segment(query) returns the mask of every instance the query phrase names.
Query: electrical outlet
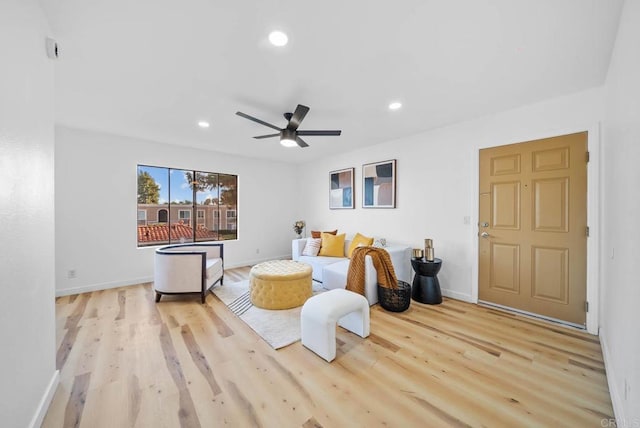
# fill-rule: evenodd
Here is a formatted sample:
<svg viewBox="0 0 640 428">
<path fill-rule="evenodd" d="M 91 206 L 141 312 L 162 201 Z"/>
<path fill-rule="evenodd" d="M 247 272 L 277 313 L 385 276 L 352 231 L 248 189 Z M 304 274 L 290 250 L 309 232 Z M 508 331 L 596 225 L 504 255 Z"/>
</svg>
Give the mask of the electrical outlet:
<svg viewBox="0 0 640 428">
<path fill-rule="evenodd" d="M 258 248 L 256 248 L 256 254 L 259 254 L 260 253 L 260 249 Z"/>
<path fill-rule="evenodd" d="M 68 270 L 67 274 L 67 278 L 70 279 L 75 279 L 77 275 L 76 274 L 76 270 L 74 269 L 70 269 L 72 270 Z"/>
<path fill-rule="evenodd" d="M 470 223 L 470 216 L 464 216 L 463 222 L 465 225 L 469 225 Z"/>
</svg>

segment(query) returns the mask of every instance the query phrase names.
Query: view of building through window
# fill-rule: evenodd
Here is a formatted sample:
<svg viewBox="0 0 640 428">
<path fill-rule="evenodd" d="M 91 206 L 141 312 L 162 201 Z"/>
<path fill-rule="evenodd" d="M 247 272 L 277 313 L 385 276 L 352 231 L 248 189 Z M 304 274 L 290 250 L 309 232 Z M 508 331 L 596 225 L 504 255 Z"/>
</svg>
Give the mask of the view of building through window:
<svg viewBox="0 0 640 428">
<path fill-rule="evenodd" d="M 236 175 L 176 169 L 142 165 L 138 165 L 137 186 L 137 235 L 138 246 L 145 246 L 187 242 L 219 241 L 237 239 L 237 193 L 238 181 Z"/>
</svg>

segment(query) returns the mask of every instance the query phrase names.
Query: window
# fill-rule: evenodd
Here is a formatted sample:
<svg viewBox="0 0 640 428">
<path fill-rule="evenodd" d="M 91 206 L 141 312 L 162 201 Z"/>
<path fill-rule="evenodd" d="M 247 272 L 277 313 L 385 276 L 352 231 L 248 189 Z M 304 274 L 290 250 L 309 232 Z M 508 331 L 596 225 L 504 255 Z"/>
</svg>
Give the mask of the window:
<svg viewBox="0 0 640 428">
<path fill-rule="evenodd" d="M 190 225 L 191 211 L 189 210 L 178 210 L 178 215 L 179 223 L 181 224 Z"/>
<path fill-rule="evenodd" d="M 147 223 L 147 221 L 146 210 L 138 210 L 137 217 L 138 225 L 146 225 Z"/>
<path fill-rule="evenodd" d="M 168 221 L 168 213 L 167 209 L 162 209 L 158 210 L 158 222 L 161 223 L 167 223 Z"/>
<path fill-rule="evenodd" d="M 138 246 L 146 246 L 182 242 L 220 241 L 237 239 L 237 193 L 238 179 L 236 175 L 159 167 L 142 165 L 138 165 L 137 195 L 138 209 Z M 157 221 L 148 222 L 147 212 L 151 212 L 152 217 L 157 214 Z"/>
</svg>

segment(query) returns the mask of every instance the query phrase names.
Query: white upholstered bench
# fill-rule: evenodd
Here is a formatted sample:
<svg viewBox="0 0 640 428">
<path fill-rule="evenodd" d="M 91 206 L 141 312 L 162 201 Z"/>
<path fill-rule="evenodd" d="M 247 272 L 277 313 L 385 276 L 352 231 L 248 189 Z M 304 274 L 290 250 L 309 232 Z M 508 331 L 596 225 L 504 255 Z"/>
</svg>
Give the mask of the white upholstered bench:
<svg viewBox="0 0 640 428">
<path fill-rule="evenodd" d="M 301 316 L 301 341 L 303 345 L 330 363 L 336 357 L 336 324 L 364 338 L 369 336 L 370 330 L 370 310 L 368 300 L 363 296 L 344 289 L 334 289 L 309 298 L 302 307 Z"/>
</svg>

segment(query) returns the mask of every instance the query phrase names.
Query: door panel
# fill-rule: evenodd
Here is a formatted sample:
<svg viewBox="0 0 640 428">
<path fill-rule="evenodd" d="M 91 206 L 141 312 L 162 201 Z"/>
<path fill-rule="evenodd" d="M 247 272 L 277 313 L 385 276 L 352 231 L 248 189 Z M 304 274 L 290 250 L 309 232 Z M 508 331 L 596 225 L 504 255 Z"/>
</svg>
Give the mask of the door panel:
<svg viewBox="0 0 640 428">
<path fill-rule="evenodd" d="M 568 232 L 569 210 L 569 202 L 568 198 L 569 186 L 569 177 L 559 177 L 557 178 L 538 180 L 532 180 L 533 192 L 533 230 L 537 232 Z"/>
<path fill-rule="evenodd" d="M 514 229 L 516 230 L 520 228 L 520 182 L 508 182 L 506 183 L 497 183 L 493 184 L 491 193 L 493 201 L 492 206 L 491 223 L 493 228 L 504 229 Z"/>
<path fill-rule="evenodd" d="M 518 245 L 492 243 L 491 248 L 491 267 L 490 286 L 491 288 L 514 293 L 519 293 L 520 285 L 520 250 Z"/>
<path fill-rule="evenodd" d="M 515 174 L 520 173 L 520 155 L 516 154 L 515 155 L 511 155 L 492 158 L 491 161 L 491 175 L 494 176 L 509 174 Z"/>
<path fill-rule="evenodd" d="M 532 155 L 533 159 L 533 172 L 548 171 L 562 169 L 569 169 L 569 147 L 561 147 L 555 149 L 539 151 L 535 151 Z"/>
<path fill-rule="evenodd" d="M 586 225 L 587 170 L 586 166 L 587 132 L 480 150 L 480 158 L 479 243 L 479 299 L 486 301 L 582 325 L 586 322 L 585 304 L 586 296 Z"/>
<path fill-rule="evenodd" d="M 532 251 L 532 295 L 534 298 L 546 300 L 562 304 L 568 304 L 569 287 L 568 268 L 568 257 L 569 251 L 565 248 L 553 248 L 539 247 L 533 246 Z"/>
</svg>

